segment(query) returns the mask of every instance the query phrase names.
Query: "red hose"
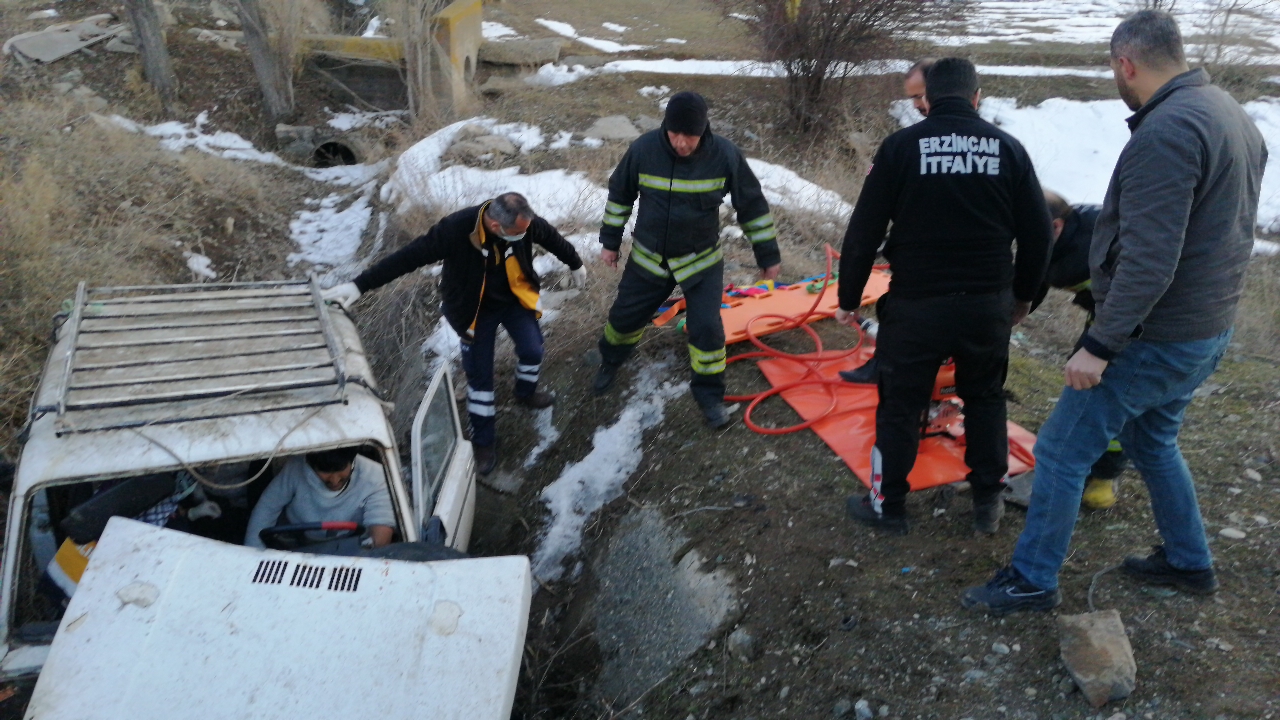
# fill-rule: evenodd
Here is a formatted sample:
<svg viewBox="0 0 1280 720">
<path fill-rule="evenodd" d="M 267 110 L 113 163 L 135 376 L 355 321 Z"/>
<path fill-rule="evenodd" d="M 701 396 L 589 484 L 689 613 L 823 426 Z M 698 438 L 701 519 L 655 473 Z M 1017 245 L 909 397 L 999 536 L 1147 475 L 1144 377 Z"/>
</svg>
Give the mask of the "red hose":
<svg viewBox="0 0 1280 720">
<path fill-rule="evenodd" d="M 740 360 L 764 358 L 786 360 L 802 364 L 807 368 L 803 379 L 769 389 L 760 393 L 748 395 L 726 396 L 726 400 L 732 402 L 750 402 L 743 415 L 744 422 L 752 431 L 767 435 L 781 435 L 806 429 L 829 416 L 835 410 L 838 400 L 831 386 L 847 385 L 844 381 L 815 377 L 821 364 L 850 356 L 860 349 L 865 339 L 861 328 L 857 328 L 859 339 L 851 348 L 841 351 L 824 351 L 820 337 L 807 322 L 812 317 L 832 317 L 832 313 L 817 310 L 832 276 L 833 260 L 841 256 L 828 245 L 826 249 L 826 273 L 822 279 L 822 287 L 816 295 L 814 303 L 804 315 L 793 317 L 770 313 L 754 316 L 747 324 L 745 330 L 749 340 L 759 350 L 733 356 L 726 360 L 726 365 Z M 782 392 L 804 385 L 820 385 L 826 387 L 830 398 L 829 406 L 821 415 L 796 425 L 778 428 L 761 427 L 752 421 L 751 414 L 761 402 Z M 788 353 L 768 346 L 752 331 L 754 322 L 766 318 L 777 318 L 787 322 L 774 332 L 796 329 L 803 330 L 814 341 L 815 351 L 807 353 Z"/>
</svg>

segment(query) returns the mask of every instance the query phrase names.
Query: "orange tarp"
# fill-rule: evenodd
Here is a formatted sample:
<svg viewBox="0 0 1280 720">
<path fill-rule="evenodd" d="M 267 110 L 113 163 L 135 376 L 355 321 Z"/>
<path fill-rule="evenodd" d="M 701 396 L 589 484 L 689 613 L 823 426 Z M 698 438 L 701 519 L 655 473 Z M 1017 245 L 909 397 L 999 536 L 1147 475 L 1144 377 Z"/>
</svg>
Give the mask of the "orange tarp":
<svg viewBox="0 0 1280 720">
<path fill-rule="evenodd" d="M 847 383 L 837 386 L 814 383 L 783 391 L 779 394 L 805 421 L 819 416 L 831 405 L 831 392 L 836 392 L 837 406 L 827 417 L 811 426 L 864 484 L 870 486 L 870 457 L 875 438 L 875 413 L 879 394 L 874 386 Z M 913 491 L 964 480 L 968 471 L 964 459 L 963 427 L 953 427 L 951 434 L 925 438 L 921 442 L 917 460 L 908 480 Z M 1010 456 L 1009 475 L 1015 475 L 1030 470 L 1034 462 L 1031 452 L 1035 442 L 1035 435 L 1013 423 L 1009 423 Z M 771 384 L 776 387 L 805 379 L 809 364 L 783 359 L 768 359 L 758 362 L 759 367 Z M 871 355 L 874 349 L 869 347 L 845 358 L 818 364 L 817 371 L 808 378 L 838 379 L 837 372 L 861 366 Z"/>
</svg>

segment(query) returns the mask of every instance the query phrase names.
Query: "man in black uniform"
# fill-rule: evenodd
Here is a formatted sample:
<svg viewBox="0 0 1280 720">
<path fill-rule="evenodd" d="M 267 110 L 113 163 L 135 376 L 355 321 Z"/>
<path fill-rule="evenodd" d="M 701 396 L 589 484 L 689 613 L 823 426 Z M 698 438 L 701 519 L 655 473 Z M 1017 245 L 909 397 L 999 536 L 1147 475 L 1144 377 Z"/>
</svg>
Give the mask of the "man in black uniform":
<svg viewBox="0 0 1280 720">
<path fill-rule="evenodd" d="M 752 248 L 763 279 L 776 279 L 781 268 L 773 218 L 758 181 L 739 149 L 725 138 L 712 134 L 704 98 L 688 91 L 675 94 L 668 103 L 662 127 L 635 140 L 611 176 L 607 204 L 600 235 L 603 262 L 616 268 L 624 229 L 638 195 L 640 202 L 631 252 L 599 346 L 602 359 L 593 387 L 601 394 L 613 383 L 619 366 L 629 357 L 658 308 L 678 284 L 686 301 L 686 324 L 692 373 L 691 390 L 711 428 L 722 428 L 731 421 L 724 407 L 725 336 L 720 314 L 723 288 L 723 257 L 719 244 L 719 210 L 726 192 L 730 194 L 741 227 Z"/>
<path fill-rule="evenodd" d="M 1051 191 L 1045 190 L 1045 198 L 1052 220 L 1054 244 L 1045 281 L 1033 306 L 1033 311 L 1043 300 L 1051 287 L 1075 293 L 1073 303 L 1090 313 L 1085 327 L 1092 323 L 1095 307 L 1090 278 L 1089 255 L 1094 227 L 1101 210 L 1099 205 L 1069 205 L 1062 197 Z M 1098 510 L 1112 507 L 1116 501 L 1114 481 L 1125 469 L 1127 460 L 1118 441 L 1113 439 L 1108 449 L 1093 465 L 1082 496 L 1082 505 L 1089 509 Z"/>
<path fill-rule="evenodd" d="M 498 325 L 503 326 L 514 343 L 517 358 L 515 394 L 516 403 L 539 410 L 554 403 L 551 394 L 537 390 L 544 340 L 537 320 L 541 317 L 540 278 L 533 268 L 532 243 L 544 247 L 570 268 L 576 285 L 585 284 L 586 269 L 573 247 L 545 220 L 534 214 L 525 197 L 517 193 L 505 193 L 480 205 L 464 209 L 447 216 L 422 235 L 362 273 L 355 280 L 324 291 L 322 296 L 347 308 L 363 295 L 427 264 L 443 261 L 440 284 L 444 317 L 460 337 L 463 367 L 468 379 L 468 411 L 477 470 L 486 475 L 496 467 L 495 400 L 493 373 L 494 347 Z"/>
<path fill-rule="evenodd" d="M 877 343 L 879 400 L 870 495 L 849 497 L 846 507 L 853 519 L 900 535 L 908 530 L 905 508 L 909 474 L 916 460 L 922 414 L 926 411 L 941 361 L 952 356 L 956 365 L 956 391 L 964 403 L 966 454 L 975 512 L 974 529 L 988 534 L 997 531 L 1004 506 L 1000 496 L 1007 471 L 1007 426 L 1003 392 L 1011 327 L 1026 316 L 1043 280 L 1051 239 L 1050 221 L 1040 186 L 1026 150 L 1011 136 L 980 118 L 976 110 L 980 94 L 974 64 L 962 58 L 941 58 L 925 78 L 929 115 L 924 121 L 889 136 L 880 147 L 856 205 L 842 247 L 839 322 L 854 324 L 863 289 L 888 223 L 894 223 L 884 250 L 893 274 Z M 1015 262 L 1011 246 L 1016 238 L 1018 250 Z"/>
</svg>

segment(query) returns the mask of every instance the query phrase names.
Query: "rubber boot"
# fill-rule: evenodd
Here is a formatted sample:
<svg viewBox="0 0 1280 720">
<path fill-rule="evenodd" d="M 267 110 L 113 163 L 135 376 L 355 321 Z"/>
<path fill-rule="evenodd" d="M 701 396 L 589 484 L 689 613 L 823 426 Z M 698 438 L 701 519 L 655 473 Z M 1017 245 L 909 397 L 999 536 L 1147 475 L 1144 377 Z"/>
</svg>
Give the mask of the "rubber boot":
<svg viewBox="0 0 1280 720">
<path fill-rule="evenodd" d="M 1086 508 L 1092 510 L 1103 510 L 1112 507 L 1116 502 L 1116 496 L 1114 490 L 1114 481 L 1091 478 L 1087 479 L 1086 486 L 1082 496 L 1082 505 Z"/>
</svg>

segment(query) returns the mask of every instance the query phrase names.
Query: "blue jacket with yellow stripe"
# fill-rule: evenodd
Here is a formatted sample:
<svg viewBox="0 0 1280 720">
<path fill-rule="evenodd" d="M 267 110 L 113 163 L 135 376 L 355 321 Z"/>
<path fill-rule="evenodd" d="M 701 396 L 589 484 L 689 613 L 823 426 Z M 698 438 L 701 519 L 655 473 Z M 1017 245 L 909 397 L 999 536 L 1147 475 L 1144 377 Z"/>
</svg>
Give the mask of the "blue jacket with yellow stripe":
<svg viewBox="0 0 1280 720">
<path fill-rule="evenodd" d="M 688 157 L 680 157 L 670 144 L 664 127 L 646 133 L 633 142 L 610 178 L 608 200 L 599 238 L 605 248 L 616 251 L 621 245 L 624 229 L 638 195 L 640 200 L 634 232 L 633 260 L 655 273 L 682 281 L 719 261 L 719 208 L 728 192 L 739 223 L 752 246 L 758 266 L 765 269 L 781 262 L 773 218 L 759 182 L 739 149 L 733 143 L 706 130 L 697 150 Z"/>
</svg>

